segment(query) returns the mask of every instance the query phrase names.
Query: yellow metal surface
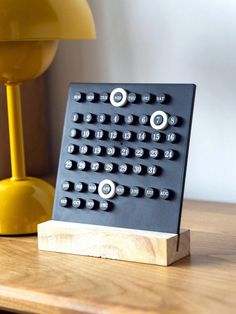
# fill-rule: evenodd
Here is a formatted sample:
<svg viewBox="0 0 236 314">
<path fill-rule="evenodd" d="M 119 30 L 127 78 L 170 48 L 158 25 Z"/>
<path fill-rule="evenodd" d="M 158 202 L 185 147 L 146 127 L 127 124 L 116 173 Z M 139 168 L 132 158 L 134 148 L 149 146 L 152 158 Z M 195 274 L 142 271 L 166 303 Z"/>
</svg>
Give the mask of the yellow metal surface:
<svg viewBox="0 0 236 314">
<path fill-rule="evenodd" d="M 30 41 L 24 42 L 17 41 L 11 42 L 0 42 L 0 82 L 5 83 L 12 83 L 21 82 L 27 80 L 34 79 L 45 71 L 51 63 L 55 55 L 58 45 L 58 41 L 45 41 Z"/>
<path fill-rule="evenodd" d="M 22 119 L 21 110 L 20 84 L 19 81 L 32 78 L 37 76 L 44 72 L 51 62 L 55 54 L 57 47 L 57 41 L 36 41 L 34 42 L 0 42 L 0 81 L 6 84 L 8 113 L 10 146 L 12 174 L 12 178 L 6 180 L 0 181 L 0 235 L 14 235 L 36 233 L 38 224 L 51 218 L 54 194 L 54 188 L 40 179 L 26 177 L 25 166 Z"/>
<path fill-rule="evenodd" d="M 36 233 L 38 224 L 51 218 L 54 194 L 54 190 L 52 186 L 42 180 L 35 178 L 30 178 L 30 177 L 23 180 L 16 180 L 8 179 L 0 181 L 0 235 L 19 235 Z"/>
<path fill-rule="evenodd" d="M 92 14 L 86 0 L 0 0 L 0 41 L 39 40 L 52 40 L 75 39 L 86 39 L 95 38 L 95 28 Z"/>
<path fill-rule="evenodd" d="M 23 131 L 21 109 L 20 89 L 19 85 L 7 85 L 6 89 L 7 95 L 8 117 L 9 132 L 10 146 L 11 161 L 12 175 L 13 180 L 24 179 L 26 175 L 25 172 L 25 161 L 24 152 Z"/>
</svg>

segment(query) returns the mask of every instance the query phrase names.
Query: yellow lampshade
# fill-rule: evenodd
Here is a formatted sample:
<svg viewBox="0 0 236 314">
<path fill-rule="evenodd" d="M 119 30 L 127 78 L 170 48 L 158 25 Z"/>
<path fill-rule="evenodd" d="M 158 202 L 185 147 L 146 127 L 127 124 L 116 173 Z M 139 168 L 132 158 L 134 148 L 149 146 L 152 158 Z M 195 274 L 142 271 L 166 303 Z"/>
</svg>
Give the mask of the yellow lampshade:
<svg viewBox="0 0 236 314">
<path fill-rule="evenodd" d="M 0 41 L 24 41 L 47 40 L 62 40 L 85 39 L 95 38 L 95 28 L 93 18 L 89 7 L 86 0 L 0 0 Z"/>
</svg>

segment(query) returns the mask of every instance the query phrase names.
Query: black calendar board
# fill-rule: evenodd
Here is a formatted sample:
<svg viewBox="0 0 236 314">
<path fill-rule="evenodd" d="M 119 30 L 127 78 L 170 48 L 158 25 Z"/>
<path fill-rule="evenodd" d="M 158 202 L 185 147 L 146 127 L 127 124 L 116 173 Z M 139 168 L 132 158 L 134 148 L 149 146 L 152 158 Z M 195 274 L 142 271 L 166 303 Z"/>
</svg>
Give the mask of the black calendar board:
<svg viewBox="0 0 236 314">
<path fill-rule="evenodd" d="M 187 160 L 195 90 L 195 85 L 190 84 L 82 84 L 74 83 L 70 85 L 61 149 L 53 214 L 54 220 L 146 230 L 174 233 L 179 233 Z"/>
</svg>

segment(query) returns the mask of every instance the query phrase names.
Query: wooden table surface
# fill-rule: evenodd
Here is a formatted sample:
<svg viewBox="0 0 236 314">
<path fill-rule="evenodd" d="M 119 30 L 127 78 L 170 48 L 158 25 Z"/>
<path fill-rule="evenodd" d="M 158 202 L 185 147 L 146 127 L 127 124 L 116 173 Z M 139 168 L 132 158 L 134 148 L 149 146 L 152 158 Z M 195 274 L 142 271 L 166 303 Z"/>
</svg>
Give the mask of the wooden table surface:
<svg viewBox="0 0 236 314">
<path fill-rule="evenodd" d="M 37 238 L 33 236 L 27 237 L 0 237 L 0 308 L 25 313 L 80 313 L 121 314 L 125 313 L 130 314 L 146 313 L 185 314 L 218 313 L 225 314 L 236 313 L 236 204 L 230 204 L 190 201 L 185 201 L 182 227 L 191 229 L 192 242 L 192 255 L 180 261 L 169 267 L 164 267 L 79 256 L 67 255 L 58 253 L 38 252 L 37 247 Z"/>
</svg>

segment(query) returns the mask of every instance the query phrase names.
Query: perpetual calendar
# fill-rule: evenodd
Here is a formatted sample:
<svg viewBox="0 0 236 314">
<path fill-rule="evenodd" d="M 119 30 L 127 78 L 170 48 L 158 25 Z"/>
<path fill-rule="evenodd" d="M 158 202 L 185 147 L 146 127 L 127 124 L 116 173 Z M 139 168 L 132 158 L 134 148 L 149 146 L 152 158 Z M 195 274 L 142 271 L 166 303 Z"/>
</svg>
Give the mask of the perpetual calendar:
<svg viewBox="0 0 236 314">
<path fill-rule="evenodd" d="M 53 213 L 53 220 L 117 227 L 173 233 L 179 233 L 187 161 L 191 127 L 195 88 L 195 84 L 138 84 L 70 83 L 61 148 Z"/>
</svg>

